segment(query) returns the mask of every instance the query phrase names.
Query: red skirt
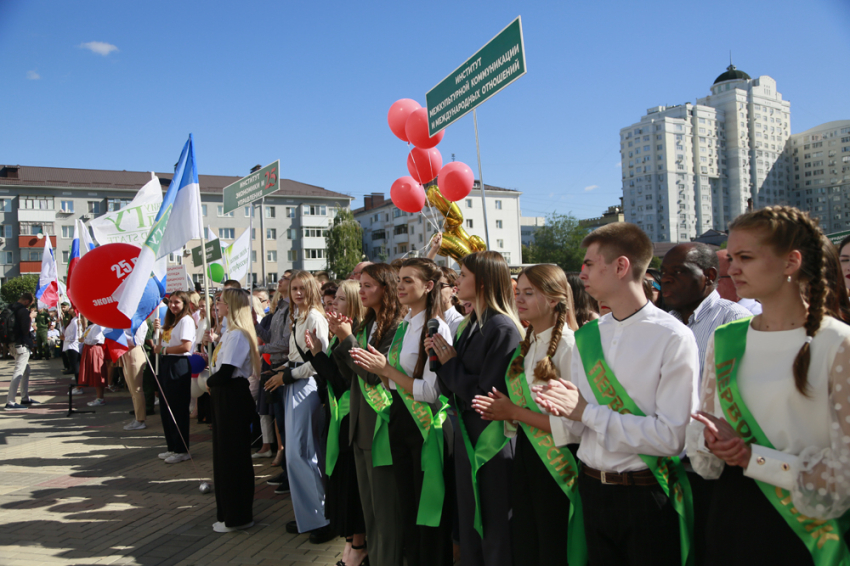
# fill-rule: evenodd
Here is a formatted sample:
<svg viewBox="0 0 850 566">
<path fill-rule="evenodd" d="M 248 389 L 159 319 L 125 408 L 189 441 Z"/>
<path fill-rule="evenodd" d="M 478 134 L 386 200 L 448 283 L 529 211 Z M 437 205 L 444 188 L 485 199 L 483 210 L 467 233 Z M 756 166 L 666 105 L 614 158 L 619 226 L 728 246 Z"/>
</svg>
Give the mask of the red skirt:
<svg viewBox="0 0 850 566">
<path fill-rule="evenodd" d="M 81 355 L 81 359 L 79 377 L 79 385 L 85 387 L 105 387 L 107 383 L 107 369 L 105 365 L 106 358 L 104 345 L 84 345 Z"/>
</svg>

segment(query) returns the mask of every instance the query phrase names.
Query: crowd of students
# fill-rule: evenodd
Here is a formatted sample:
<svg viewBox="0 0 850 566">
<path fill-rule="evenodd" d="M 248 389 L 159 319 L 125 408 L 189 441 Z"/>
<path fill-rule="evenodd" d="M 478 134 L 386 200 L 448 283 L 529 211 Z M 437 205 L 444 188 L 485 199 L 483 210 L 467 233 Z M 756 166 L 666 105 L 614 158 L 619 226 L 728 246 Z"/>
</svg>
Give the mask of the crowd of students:
<svg viewBox="0 0 850 566">
<path fill-rule="evenodd" d="M 188 358 L 198 343 L 214 345 L 207 384 L 212 425 L 218 532 L 228 532 L 253 526 L 254 458 L 270 456 L 277 445 L 284 471 L 271 482 L 290 492 L 295 516 L 286 531 L 310 534 L 311 543 L 346 537 L 342 565 L 452 565 L 457 548 L 463 566 L 510 564 L 849 564 L 847 535 L 850 500 L 850 388 L 850 277 L 850 241 L 835 249 L 808 215 L 790 207 L 771 207 L 744 214 L 731 223 L 727 249 L 717 252 L 699 243 L 680 244 L 667 253 L 658 272 L 647 271 L 654 250 L 650 239 L 636 225 L 615 222 L 586 236 L 582 272 L 568 275 L 555 265 L 530 265 L 513 281 L 503 256 L 490 250 L 463 257 L 458 274 L 425 257 L 357 266 L 349 281 L 324 284 L 305 270 L 286 273 L 272 298 L 229 287 L 215 297 L 218 324 L 209 329 L 192 322 L 191 298 L 184 293 L 172 294 L 155 352 L 162 354 L 158 377 L 167 406 L 162 412 L 169 450 L 159 456 L 174 464 L 186 458 L 192 370 Z M 251 455 L 251 422 L 261 422 L 263 447 Z M 99 363 L 84 347 L 82 368 Z M 96 341 L 89 328 L 82 341 Z"/>
</svg>

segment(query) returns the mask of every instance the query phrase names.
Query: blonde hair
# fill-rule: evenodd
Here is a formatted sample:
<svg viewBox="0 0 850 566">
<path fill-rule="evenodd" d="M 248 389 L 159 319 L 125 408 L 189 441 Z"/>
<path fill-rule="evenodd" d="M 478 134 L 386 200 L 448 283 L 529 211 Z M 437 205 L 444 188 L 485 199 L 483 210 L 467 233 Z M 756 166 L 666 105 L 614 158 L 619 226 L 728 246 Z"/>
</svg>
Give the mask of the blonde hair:
<svg viewBox="0 0 850 566">
<path fill-rule="evenodd" d="M 299 308 L 298 318 L 302 320 L 305 319 L 310 310 L 315 309 L 324 316 L 325 312 L 322 305 L 321 298 L 321 291 L 318 282 L 312 274 L 306 271 L 300 270 L 292 271 L 289 283 L 290 317 L 293 329 L 297 322 L 295 315 L 295 304 L 292 300 L 291 293 L 291 286 L 296 280 L 300 280 L 303 284 L 305 289 L 304 294 L 304 306 Z"/>
<path fill-rule="evenodd" d="M 558 348 L 565 325 L 574 332 L 578 327 L 574 311 L 572 292 L 565 273 L 560 267 L 552 264 L 541 264 L 524 268 L 519 277 L 525 276 L 531 285 L 548 299 L 558 301 L 553 309 L 557 315 L 545 357 L 538 362 L 534 369 L 534 378 L 543 381 L 547 381 L 561 377 L 552 359 Z M 519 364 L 514 371 L 522 371 L 525 356 L 529 350 L 533 337 L 533 327 L 529 326 L 526 330 L 526 337 L 520 344 L 521 354 L 514 359 L 514 364 Z"/>
<path fill-rule="evenodd" d="M 251 305 L 251 296 L 244 290 L 233 288 L 226 288 L 221 295 L 221 300 L 228 308 L 228 331 L 239 331 L 248 339 L 250 346 L 250 356 L 252 368 L 255 376 L 259 376 L 261 372 L 261 361 L 257 343 L 257 338 L 255 330 Z"/>
<path fill-rule="evenodd" d="M 347 316 L 353 321 L 352 328 L 356 327 L 358 323 L 364 319 L 365 313 L 365 309 L 359 296 L 360 282 L 353 280 L 345 280 L 340 283 L 337 292 L 343 291 L 348 309 Z"/>
<path fill-rule="evenodd" d="M 255 295 L 251 295 L 251 302 L 254 316 L 257 322 L 261 321 L 265 315 L 261 300 Z"/>
<path fill-rule="evenodd" d="M 462 258 L 461 262 L 473 275 L 476 287 L 475 309 L 468 317 L 477 316 L 477 312 L 485 313 L 487 311 L 504 315 L 511 319 L 517 328 L 521 336 L 525 337 L 525 332 L 518 318 L 513 288 L 508 265 L 504 258 L 500 253 L 493 251 L 483 251 L 470 254 Z M 482 325 L 486 324 L 486 319 L 478 322 Z"/>
</svg>

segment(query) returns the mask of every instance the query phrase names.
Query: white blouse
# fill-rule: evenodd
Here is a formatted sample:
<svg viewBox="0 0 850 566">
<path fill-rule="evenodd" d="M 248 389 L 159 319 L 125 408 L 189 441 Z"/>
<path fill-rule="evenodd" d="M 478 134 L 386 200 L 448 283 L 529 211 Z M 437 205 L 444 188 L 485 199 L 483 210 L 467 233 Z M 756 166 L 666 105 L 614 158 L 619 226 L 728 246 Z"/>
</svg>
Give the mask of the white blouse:
<svg viewBox="0 0 850 566">
<path fill-rule="evenodd" d="M 412 377 L 418 359 L 421 340 L 420 340 L 422 329 L 427 322 L 425 310 L 412 317 L 408 312 L 403 321 L 409 323 L 404 336 L 399 359 L 400 364 L 408 376 Z M 436 374 L 430 370 L 427 359 L 423 371 L 422 379 L 414 379 L 412 395 L 417 402 L 435 403 L 438 399 L 440 393 Z M 447 323 L 443 319 L 437 318 L 440 324 L 438 332 L 450 345 L 453 343 L 451 331 Z M 390 380 L 390 390 L 398 390 L 395 382 Z"/>
<path fill-rule="evenodd" d="M 289 361 L 300 362 L 304 362 L 297 348 L 299 348 L 306 353 L 308 349 L 305 342 L 305 334 L 307 330 L 316 330 L 316 334 L 322 345 L 322 350 L 326 351 L 329 344 L 329 330 L 327 321 L 322 313 L 318 309 L 312 308 L 303 319 L 296 311 L 296 325 L 294 330 L 290 335 L 290 344 L 288 358 Z M 312 366 L 312 364 L 308 362 L 296 368 L 292 369 L 292 377 L 296 379 L 308 379 L 316 373 Z M 286 324 L 291 324 L 288 320 Z"/>
<path fill-rule="evenodd" d="M 84 344 L 89 346 L 104 344 L 105 342 L 105 338 L 102 327 L 96 324 L 92 324 L 84 331 L 83 338 Z"/>
<path fill-rule="evenodd" d="M 218 372 L 224 364 L 232 365 L 236 368 L 231 377 L 240 377 L 248 379 L 252 376 L 253 372 L 251 360 L 251 353 L 249 340 L 244 335 L 241 331 L 235 329 L 225 333 L 221 340 L 213 369 L 213 373 Z"/>
<path fill-rule="evenodd" d="M 79 341 L 78 331 L 79 321 L 79 317 L 74 317 L 65 329 L 64 336 L 63 351 L 73 350 L 79 353 L 81 350 L 81 345 Z"/>
<path fill-rule="evenodd" d="M 549 328 L 539 334 L 535 333 L 527 354 L 524 359 L 524 370 L 529 389 L 533 385 L 543 385 L 547 382 L 539 380 L 534 377 L 534 370 L 538 363 L 546 356 L 554 328 Z M 560 378 L 571 382 L 571 367 L 572 353 L 575 343 L 574 332 L 565 326 L 562 330 L 562 334 L 556 350 L 552 357 L 552 361 Z M 568 432 L 564 424 L 565 419 L 551 415 L 545 408 L 537 406 L 542 413 L 550 416 L 550 424 L 555 444 L 559 446 L 578 443 L 581 437 Z M 505 421 L 505 435 L 509 437 L 515 436 L 517 428 L 516 423 Z"/>
<path fill-rule="evenodd" d="M 752 456 L 744 475 L 789 490 L 794 504 L 804 515 L 822 518 L 837 518 L 850 508 L 850 371 L 850 326 L 826 316 L 810 346 L 811 352 L 808 380 L 808 396 L 801 395 L 795 387 L 792 369 L 794 360 L 806 337 L 804 329 L 770 332 L 756 331 L 749 325 L 745 354 L 740 361 L 737 382 L 743 400 L 775 449 L 752 444 Z M 709 452 L 705 446 L 702 423 L 693 420 L 687 428 L 687 451 L 695 471 L 707 479 L 717 479 L 721 474 L 726 463 Z M 701 410 L 725 419 L 717 393 L 714 357 L 714 337 L 707 348 L 701 395 Z"/>
<path fill-rule="evenodd" d="M 453 338 L 454 337 L 460 324 L 465 317 L 453 306 L 448 309 L 443 314 L 445 320 L 449 327 Z"/>
</svg>

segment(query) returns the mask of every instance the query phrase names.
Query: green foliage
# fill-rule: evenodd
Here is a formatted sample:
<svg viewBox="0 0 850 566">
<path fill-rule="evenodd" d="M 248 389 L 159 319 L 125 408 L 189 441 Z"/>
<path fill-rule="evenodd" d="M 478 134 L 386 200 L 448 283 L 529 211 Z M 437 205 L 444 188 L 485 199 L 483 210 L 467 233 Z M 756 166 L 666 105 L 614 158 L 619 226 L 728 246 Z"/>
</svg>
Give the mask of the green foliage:
<svg viewBox="0 0 850 566">
<path fill-rule="evenodd" d="M 662 258 L 661 258 L 657 256 L 653 256 L 649 265 L 649 268 L 652 268 L 660 270 L 662 261 Z"/>
<path fill-rule="evenodd" d="M 576 217 L 571 214 L 563 214 L 553 213 L 546 219 L 546 225 L 538 228 L 535 233 L 534 243 L 527 247 L 523 246 L 522 255 L 523 263 L 554 263 L 566 271 L 580 271 L 584 256 L 584 249 L 580 246 L 581 242 L 588 232 L 587 228 L 580 226 Z"/>
<path fill-rule="evenodd" d="M 336 278 L 345 278 L 361 260 L 362 254 L 362 230 L 359 223 L 355 220 L 351 211 L 346 208 L 340 208 L 326 237 L 327 263 L 326 269 Z"/>
<path fill-rule="evenodd" d="M 14 278 L 6 282 L 0 289 L 0 296 L 2 296 L 3 301 L 9 304 L 17 302 L 23 292 L 35 293 L 38 281 L 38 275 L 30 274 Z"/>
</svg>

